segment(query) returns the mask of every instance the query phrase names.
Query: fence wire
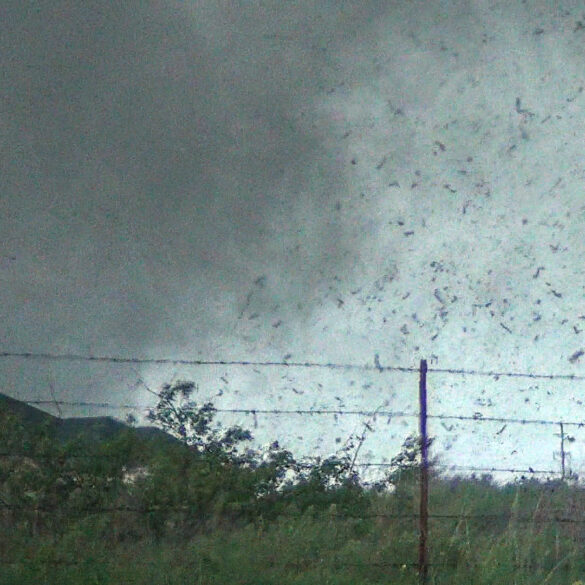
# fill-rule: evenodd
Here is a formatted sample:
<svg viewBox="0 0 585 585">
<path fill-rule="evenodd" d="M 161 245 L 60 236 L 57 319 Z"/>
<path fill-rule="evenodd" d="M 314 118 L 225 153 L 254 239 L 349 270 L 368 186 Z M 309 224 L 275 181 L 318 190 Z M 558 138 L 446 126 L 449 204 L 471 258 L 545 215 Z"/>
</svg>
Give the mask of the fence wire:
<svg viewBox="0 0 585 585">
<path fill-rule="evenodd" d="M 28 352 L 0 351 L 0 358 L 16 358 L 53 361 L 73 361 L 100 362 L 120 364 L 126 363 L 133 364 L 211 366 L 238 366 L 333 369 L 344 370 L 362 370 L 366 371 L 419 373 L 419 367 L 387 365 L 382 365 L 377 356 L 374 360 L 374 364 L 356 364 L 346 363 L 282 360 L 278 361 L 224 360 L 208 360 L 165 358 L 131 357 L 115 356 L 96 356 L 70 353 Z M 572 374 L 558 374 L 519 372 L 499 371 L 456 368 L 434 368 L 430 366 L 427 371 L 431 373 L 439 373 L 457 375 L 491 377 L 496 379 L 504 377 L 555 380 L 585 380 L 585 375 Z"/>
</svg>

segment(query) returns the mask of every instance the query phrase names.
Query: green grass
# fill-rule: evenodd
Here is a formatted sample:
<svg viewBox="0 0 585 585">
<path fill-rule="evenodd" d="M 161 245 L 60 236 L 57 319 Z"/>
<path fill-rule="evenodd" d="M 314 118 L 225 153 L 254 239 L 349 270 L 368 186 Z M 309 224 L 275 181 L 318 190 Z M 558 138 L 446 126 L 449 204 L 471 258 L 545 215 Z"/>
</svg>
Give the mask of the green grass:
<svg viewBox="0 0 585 585">
<path fill-rule="evenodd" d="M 419 582 L 416 567 L 418 548 L 417 519 L 395 517 L 418 512 L 416 484 L 406 483 L 393 494 L 371 495 L 371 508 L 362 518 L 349 518 L 330 510 L 322 514 L 308 508 L 302 515 L 283 515 L 272 521 L 258 521 L 241 526 L 228 526 L 219 519 L 204 532 L 189 536 L 171 532 L 157 541 L 144 526 L 118 541 L 106 514 L 90 516 L 73 523 L 58 537 L 47 533 L 32 537 L 25 529 L 4 530 L 0 538 L 0 584 L 5 585 L 79 584 L 194 585 L 324 585 L 413 584 Z M 430 519 L 430 554 L 429 583 L 457 585 L 569 585 L 585 580 L 585 522 L 581 522 L 585 508 L 585 491 L 558 483 L 542 484 L 532 483 L 498 488 L 485 481 L 442 481 L 435 479 L 431 485 L 431 513 L 449 517 Z M 555 521 L 559 518 L 573 518 L 576 522 Z M 134 518 L 131 522 L 140 523 L 142 518 Z"/>
</svg>

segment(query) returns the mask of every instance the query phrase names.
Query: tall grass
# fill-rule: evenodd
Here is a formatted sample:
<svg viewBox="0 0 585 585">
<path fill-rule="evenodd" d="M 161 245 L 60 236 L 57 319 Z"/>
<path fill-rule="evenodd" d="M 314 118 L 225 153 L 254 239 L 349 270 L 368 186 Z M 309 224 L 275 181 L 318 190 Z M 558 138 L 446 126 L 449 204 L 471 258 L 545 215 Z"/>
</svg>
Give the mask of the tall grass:
<svg viewBox="0 0 585 585">
<path fill-rule="evenodd" d="M 178 533 L 156 540 L 146 526 L 124 534 L 108 522 L 109 514 L 96 514 L 79 519 L 60 534 L 31 535 L 24 528 L 0 533 L 0 581 L 3 585 L 84 584 L 245 585 L 320 585 L 417 584 L 418 506 L 416 481 L 406 477 L 393 493 L 369 493 L 370 509 L 353 516 L 331 508 L 323 512 L 310 507 L 300 514 L 292 504 L 272 521 L 258 517 L 254 522 L 232 527 L 217 518 L 195 535 L 187 536 Z M 585 580 L 585 517 L 585 491 L 559 482 L 527 482 L 499 487 L 487 480 L 433 478 L 431 485 L 430 556 L 429 583 L 461 585 L 570 585 Z M 129 523 L 143 520 L 127 517 Z"/>
</svg>

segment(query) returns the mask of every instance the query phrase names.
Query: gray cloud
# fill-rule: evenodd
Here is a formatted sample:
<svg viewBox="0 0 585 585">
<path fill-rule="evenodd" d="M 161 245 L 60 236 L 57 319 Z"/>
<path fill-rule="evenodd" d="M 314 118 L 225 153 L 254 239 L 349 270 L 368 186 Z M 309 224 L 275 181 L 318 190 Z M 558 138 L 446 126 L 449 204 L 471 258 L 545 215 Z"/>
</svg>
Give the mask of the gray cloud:
<svg viewBox="0 0 585 585">
<path fill-rule="evenodd" d="M 323 157 L 322 138 L 328 132 L 326 119 L 315 132 L 314 98 L 336 74 L 335 46 L 347 43 L 345 31 L 368 18 L 363 3 L 344 13 L 325 6 L 316 12 L 301 3 L 277 8 L 259 3 L 223 6 L 208 3 L 120 4 L 58 2 L 34 5 L 12 2 L 3 5 L 3 21 L 11 25 L 0 46 L 4 81 L 2 204 L 4 254 L 16 259 L 3 270 L 6 337 L 12 346 L 36 349 L 89 349 L 135 352 L 189 338 L 185 322 L 190 321 L 199 338 L 212 334 L 227 318 L 241 312 L 251 291 L 248 307 L 253 312 L 294 302 L 295 309 L 315 286 L 325 270 L 347 270 L 344 225 L 328 221 L 345 183 L 344 165 L 333 165 Z M 261 290 L 252 283 L 261 274 L 267 275 Z M 284 275 L 289 288 L 285 291 L 279 288 Z"/>
</svg>

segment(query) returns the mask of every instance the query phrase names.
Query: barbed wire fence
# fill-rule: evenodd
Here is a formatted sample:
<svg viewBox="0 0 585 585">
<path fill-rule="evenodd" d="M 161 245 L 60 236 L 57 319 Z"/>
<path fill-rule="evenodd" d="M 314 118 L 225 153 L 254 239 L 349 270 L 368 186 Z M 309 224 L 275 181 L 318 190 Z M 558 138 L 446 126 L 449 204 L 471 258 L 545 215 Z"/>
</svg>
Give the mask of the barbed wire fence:
<svg viewBox="0 0 585 585">
<path fill-rule="evenodd" d="M 372 566 L 416 569 L 423 582 L 427 581 L 428 568 L 451 567 L 456 565 L 429 561 L 429 520 L 510 520 L 510 514 L 443 514 L 429 511 L 429 449 L 432 443 L 427 434 L 427 423 L 434 420 L 468 422 L 475 424 L 496 423 L 526 426 L 545 426 L 558 429 L 560 468 L 556 470 L 527 467 L 504 467 L 443 464 L 433 460 L 432 468 L 447 472 L 481 474 L 503 473 L 520 475 L 522 479 L 542 476 L 546 479 L 556 478 L 563 482 L 576 477 L 569 465 L 568 443 L 575 439 L 568 434 L 569 428 L 585 428 L 585 421 L 499 416 L 486 416 L 477 412 L 472 415 L 442 413 L 434 414 L 428 411 L 427 396 L 427 374 L 441 374 L 464 376 L 487 377 L 496 381 L 502 378 L 546 380 L 584 381 L 585 376 L 574 374 L 557 374 L 429 367 L 426 360 L 421 360 L 419 367 L 381 365 L 377 354 L 373 364 L 363 364 L 303 361 L 200 360 L 162 358 L 146 358 L 87 355 L 68 353 L 0 352 L 0 358 L 68 362 L 86 362 L 116 364 L 192 366 L 223 366 L 265 368 L 310 369 L 375 372 L 400 372 L 419 376 L 419 411 L 350 409 L 338 408 L 282 409 L 252 408 L 216 408 L 214 412 L 254 416 L 296 416 L 303 417 L 326 416 L 373 416 L 418 419 L 419 429 L 420 460 L 418 464 L 420 472 L 420 507 L 418 513 L 370 513 L 355 515 L 337 513 L 336 518 L 380 518 L 417 520 L 419 527 L 418 561 L 387 563 L 371 563 Z M 58 400 L 51 385 L 51 400 L 22 400 L 27 404 L 37 407 L 53 406 L 62 417 L 62 407 L 81 407 L 117 411 L 124 410 L 145 411 L 151 407 L 145 404 Z M 585 518 L 557 516 L 539 517 L 532 516 L 514 518 L 517 523 L 544 523 L 585 524 Z M 94 513 L 126 512 L 131 513 L 143 513 L 168 509 L 164 507 L 134 508 L 127 506 L 88 507 L 86 511 Z M 355 462 L 355 467 L 370 468 L 392 467 L 396 464 L 386 461 Z M 0 450 L 0 457 L 16 457 L 24 454 L 5 451 Z M 90 454 L 74 454 L 69 457 L 97 457 Z M 19 507 L 0 502 L 7 510 Z M 0 560 L 0 564 L 16 564 L 6 561 Z M 525 564 L 516 568 L 531 568 Z M 73 560 L 63 564 L 76 564 Z M 153 394 L 158 394 L 143 384 Z"/>
</svg>

